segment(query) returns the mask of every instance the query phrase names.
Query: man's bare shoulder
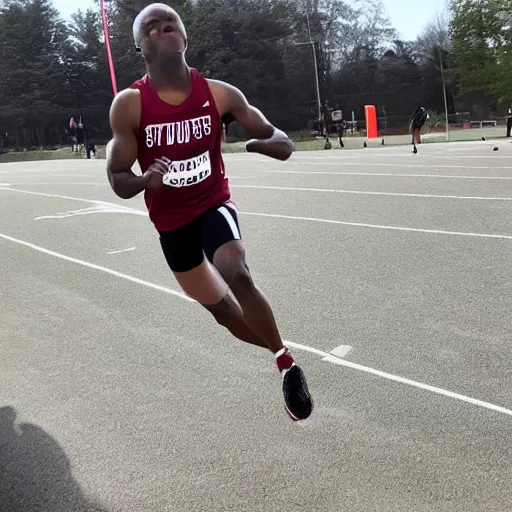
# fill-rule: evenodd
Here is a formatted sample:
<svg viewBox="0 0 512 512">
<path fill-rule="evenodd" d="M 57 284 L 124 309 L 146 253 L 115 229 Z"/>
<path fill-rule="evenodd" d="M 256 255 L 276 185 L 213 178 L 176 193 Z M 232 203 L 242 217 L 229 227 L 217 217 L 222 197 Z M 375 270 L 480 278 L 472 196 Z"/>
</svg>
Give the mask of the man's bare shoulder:
<svg viewBox="0 0 512 512">
<path fill-rule="evenodd" d="M 119 92 L 115 97 L 112 103 L 110 111 L 110 119 L 113 130 L 114 129 L 122 124 L 128 125 L 132 129 L 137 130 L 139 125 L 141 112 L 141 100 L 140 91 L 135 88 L 128 88 Z"/>
<path fill-rule="evenodd" d="M 207 82 L 213 95 L 219 111 L 221 115 L 223 115 L 231 111 L 233 107 L 245 102 L 245 97 L 239 89 L 228 83 L 223 81 L 212 79 L 207 79 Z"/>
<path fill-rule="evenodd" d="M 213 90 L 224 93 L 236 92 L 238 89 L 232 85 L 224 81 L 219 80 L 215 79 L 206 79 L 207 82 L 212 90 L 213 92 Z"/>
</svg>

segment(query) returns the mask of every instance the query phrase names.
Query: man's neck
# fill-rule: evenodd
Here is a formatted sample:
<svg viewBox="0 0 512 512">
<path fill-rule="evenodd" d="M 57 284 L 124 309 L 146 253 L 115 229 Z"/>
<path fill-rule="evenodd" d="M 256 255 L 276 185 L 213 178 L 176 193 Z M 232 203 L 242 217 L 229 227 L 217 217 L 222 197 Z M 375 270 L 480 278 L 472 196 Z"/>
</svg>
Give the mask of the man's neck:
<svg viewBox="0 0 512 512">
<path fill-rule="evenodd" d="M 147 65 L 147 71 L 150 78 L 158 90 L 186 91 L 190 86 L 190 70 L 182 54 L 174 54 Z"/>
</svg>

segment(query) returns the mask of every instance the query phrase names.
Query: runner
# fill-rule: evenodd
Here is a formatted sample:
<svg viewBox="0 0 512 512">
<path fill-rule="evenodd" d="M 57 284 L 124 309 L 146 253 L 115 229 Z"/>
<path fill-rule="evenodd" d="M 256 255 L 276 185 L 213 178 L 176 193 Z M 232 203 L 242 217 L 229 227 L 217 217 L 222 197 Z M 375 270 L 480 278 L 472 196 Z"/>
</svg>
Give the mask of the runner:
<svg viewBox="0 0 512 512">
<path fill-rule="evenodd" d="M 224 82 L 206 79 L 186 63 L 187 34 L 179 15 L 165 4 L 152 4 L 140 12 L 132 25 L 136 49 L 141 53 L 146 65 L 146 75 L 116 96 L 111 108 L 110 119 L 113 136 L 107 147 L 107 172 L 112 189 L 119 197 L 128 199 L 143 191 L 150 218 L 159 234 L 161 246 L 167 262 L 181 288 L 210 312 L 218 323 L 224 326 L 238 339 L 268 349 L 275 355 L 277 366 L 282 375 L 285 410 L 294 421 L 309 418 L 313 408 L 313 402 L 302 370 L 295 362 L 288 347 L 284 346 L 271 308 L 263 294 L 253 281 L 246 261 L 236 209 L 232 202 L 221 151 L 222 131 L 222 117 L 232 115 L 253 139 L 247 142 L 245 149 L 281 160 L 287 160 L 293 151 L 293 145 L 285 133 L 276 128 L 256 109 L 250 105 L 238 89 Z M 143 175 L 137 175 L 130 169 L 137 160 Z"/>
</svg>

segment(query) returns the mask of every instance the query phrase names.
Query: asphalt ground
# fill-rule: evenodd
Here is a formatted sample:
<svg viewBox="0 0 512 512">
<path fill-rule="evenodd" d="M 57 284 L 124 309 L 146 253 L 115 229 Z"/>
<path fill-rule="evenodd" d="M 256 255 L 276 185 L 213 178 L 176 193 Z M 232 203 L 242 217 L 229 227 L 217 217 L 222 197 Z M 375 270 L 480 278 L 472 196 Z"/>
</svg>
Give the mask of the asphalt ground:
<svg viewBox="0 0 512 512">
<path fill-rule="evenodd" d="M 107 183 L 103 161 L 51 161 L 0 165 L 0 508 L 2 512 L 65 511 L 252 511 L 502 512 L 512 507 L 512 375 L 511 366 L 512 144 L 504 140 L 422 145 L 414 156 L 408 147 L 385 147 L 365 150 L 298 153 L 286 164 L 255 155 L 225 155 L 253 277 L 270 300 L 282 332 L 307 375 L 317 408 L 309 421 L 293 424 L 283 410 L 280 379 L 271 354 L 233 339 L 200 306 L 183 296 L 169 271 L 140 196 L 126 202 L 116 197 Z"/>
</svg>

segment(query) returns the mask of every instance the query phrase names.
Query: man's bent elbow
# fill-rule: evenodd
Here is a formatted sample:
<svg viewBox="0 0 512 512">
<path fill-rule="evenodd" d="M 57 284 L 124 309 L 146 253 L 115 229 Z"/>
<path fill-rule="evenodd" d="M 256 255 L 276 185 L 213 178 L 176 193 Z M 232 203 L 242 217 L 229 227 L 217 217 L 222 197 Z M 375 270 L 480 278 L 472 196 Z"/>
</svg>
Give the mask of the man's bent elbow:
<svg viewBox="0 0 512 512">
<path fill-rule="evenodd" d="M 132 197 L 127 194 L 127 190 L 123 183 L 120 183 L 118 177 L 116 177 L 116 173 L 113 173 L 107 166 L 107 172 L 108 180 L 112 190 L 116 195 L 122 199 L 128 199 Z"/>
<path fill-rule="evenodd" d="M 289 139 L 287 139 L 284 144 L 286 145 L 285 149 L 283 153 L 284 160 L 288 160 L 292 155 L 295 150 L 295 148 L 293 142 Z"/>
</svg>

